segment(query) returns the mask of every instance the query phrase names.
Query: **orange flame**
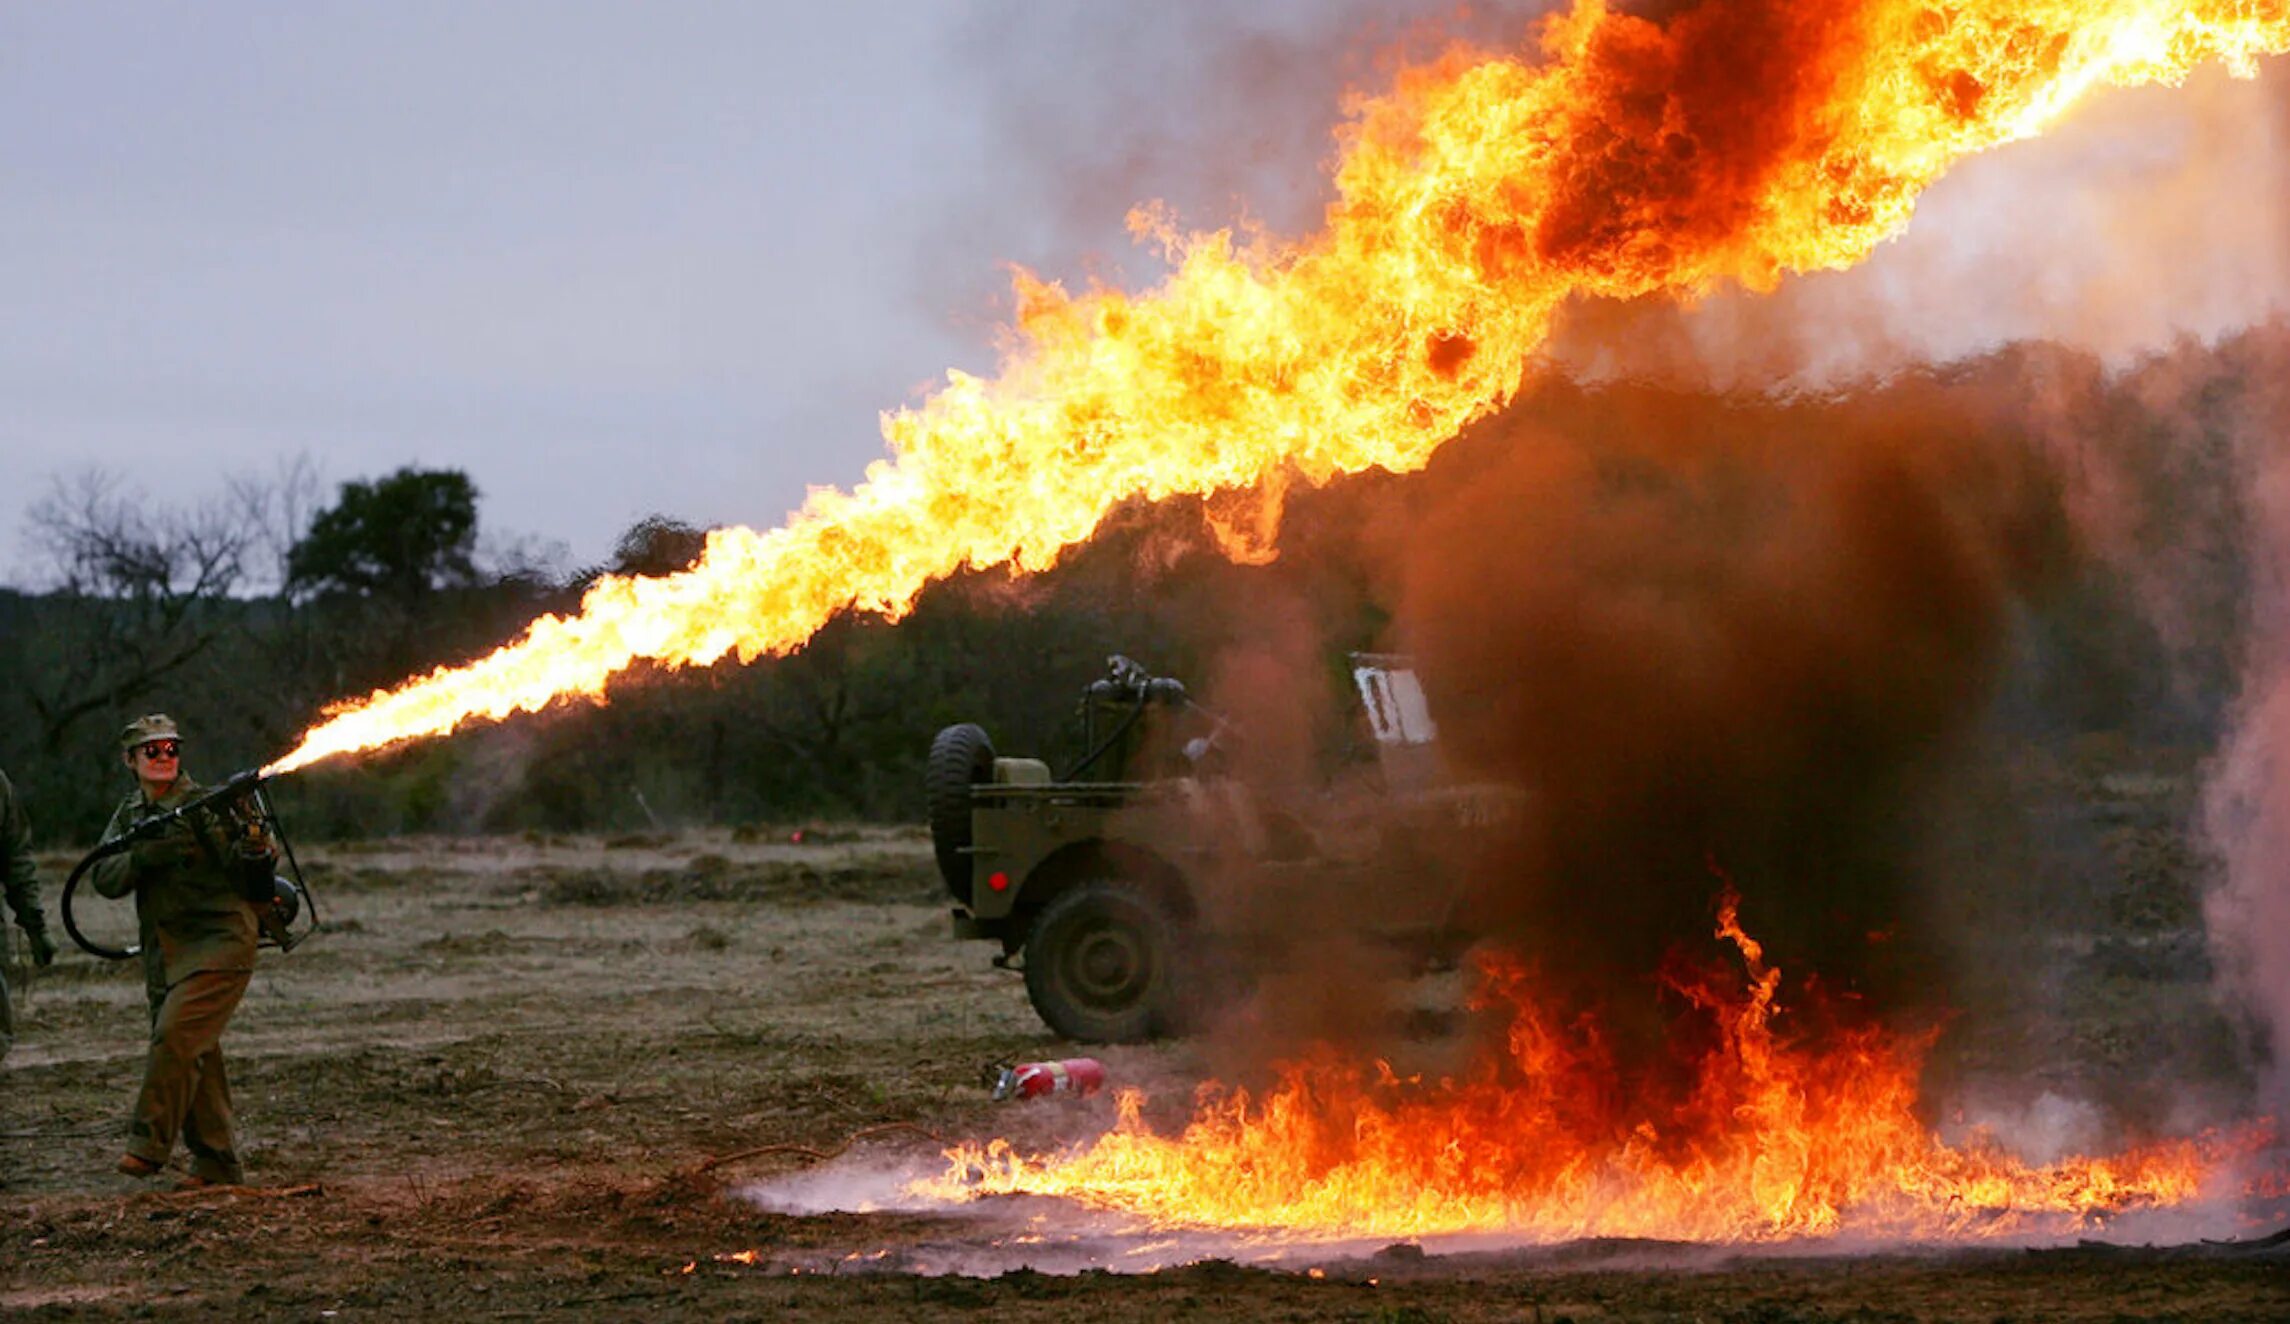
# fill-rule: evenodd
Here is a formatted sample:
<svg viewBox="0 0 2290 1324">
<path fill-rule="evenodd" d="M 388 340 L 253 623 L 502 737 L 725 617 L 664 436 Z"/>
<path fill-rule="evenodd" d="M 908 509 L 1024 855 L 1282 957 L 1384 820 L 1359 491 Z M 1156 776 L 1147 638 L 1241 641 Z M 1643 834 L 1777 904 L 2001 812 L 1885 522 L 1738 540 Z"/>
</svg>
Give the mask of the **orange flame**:
<svg viewBox="0 0 2290 1324">
<path fill-rule="evenodd" d="M 1480 1005 L 1509 1011 L 1507 1042 L 1464 1079 L 1401 1078 L 1380 1062 L 1372 1074 L 1325 1052 L 1289 1067 L 1264 1097 L 1206 1086 L 1194 1119 L 1178 1137 L 1156 1136 L 1141 1120 L 1143 1097 L 1124 1091 L 1116 1128 L 1077 1154 L 1029 1158 L 1000 1140 L 950 1151 L 951 1169 L 916 1189 L 934 1200 L 1021 1193 L 1062 1196 L 1176 1228 L 1279 1229 L 1285 1237 L 1412 1237 L 1472 1231 L 1551 1241 L 1600 1236 L 1729 1241 L 1836 1235 L 1947 1237 L 2061 1232 L 2089 1225 L 2122 1210 L 2190 1201 L 2230 1146 L 2165 1142 L 2110 1159 L 2074 1158 L 2042 1167 L 2020 1163 L 1989 1142 L 1950 1147 L 1913 1117 L 1922 1042 L 1893 1042 L 1875 1030 L 1848 1031 L 1824 1050 L 1794 1042 L 1774 1027 L 1780 977 L 1738 925 L 1730 892 L 1722 903 L 1718 935 L 1732 940 L 1748 969 L 1747 987 L 1728 993 L 1713 982 L 1677 985 L 1718 1031 L 1683 1091 L 1667 1099 L 1624 1083 L 1592 1023 L 1558 1024 L 1535 1002 L 1524 967 L 1502 960 L 1483 966 Z"/>
<path fill-rule="evenodd" d="M 1917 195 L 1962 156 L 2040 132 L 2094 87 L 2177 81 L 2199 64 L 2223 61 L 2238 72 L 2290 45 L 2286 0 L 1707 0 L 1662 23 L 1614 13 L 1597 0 L 1541 22 L 1538 58 L 1461 53 L 1402 74 L 1393 90 L 1354 107 L 1323 231 L 1301 242 L 1177 232 L 1164 217 L 1140 212 L 1132 228 L 1165 245 L 1174 272 L 1143 295 L 1096 288 L 1079 295 L 1021 274 L 1014 345 L 992 381 L 954 372 L 934 397 L 882 420 L 891 452 L 853 492 L 819 489 L 777 530 L 718 530 L 699 566 L 671 578 L 602 580 L 571 619 L 548 616 L 492 655 L 338 708 L 267 773 L 541 707 L 563 696 L 601 697 L 609 678 L 640 659 L 675 667 L 788 651 L 846 605 L 897 616 L 926 583 L 966 566 L 1046 567 L 1122 500 L 1259 487 L 1293 473 L 1313 482 L 1374 467 L 1411 471 L 1466 423 L 1511 399 L 1560 305 L 1571 297 L 1691 296 L 1728 280 L 1767 289 L 1784 273 L 1850 266 L 1907 223 Z"/>
</svg>

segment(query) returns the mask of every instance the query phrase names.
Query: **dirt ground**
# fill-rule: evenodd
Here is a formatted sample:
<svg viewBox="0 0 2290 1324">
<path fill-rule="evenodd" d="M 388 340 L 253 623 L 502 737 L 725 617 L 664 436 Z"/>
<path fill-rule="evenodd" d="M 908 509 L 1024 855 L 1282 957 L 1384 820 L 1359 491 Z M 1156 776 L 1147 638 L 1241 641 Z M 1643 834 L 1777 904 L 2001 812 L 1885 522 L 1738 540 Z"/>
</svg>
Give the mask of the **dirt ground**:
<svg viewBox="0 0 2290 1324">
<path fill-rule="evenodd" d="M 2290 1248 L 2190 1246 L 1777 1255 L 1609 1243 L 1463 1254 L 1407 1246 L 1339 1248 L 1261 1268 L 1230 1252 L 1076 1235 L 1055 1246 L 1025 1235 L 1040 1210 L 773 1213 L 741 1192 L 840 1169 L 839 1152 L 927 1168 L 943 1142 L 1039 1127 L 1073 1102 L 994 1105 L 980 1082 L 985 1063 L 1069 1054 L 1032 1016 L 1018 975 L 991 967 L 988 947 L 952 943 L 926 840 L 918 832 L 815 828 L 603 840 L 441 839 L 303 851 L 329 927 L 297 953 L 267 956 L 227 1042 L 251 1188 L 181 1193 L 111 1173 L 140 1063 L 144 1014 L 139 974 L 72 951 L 19 997 L 20 1040 L 0 1075 L 0 1314 L 27 1319 L 492 1317 L 726 1319 L 954 1316 L 1364 1320 L 2290 1318 Z M 1103 1053 L 1118 1077 L 1183 1069 L 1184 1045 Z M 72 861 L 45 859 L 50 899 Z"/>
</svg>

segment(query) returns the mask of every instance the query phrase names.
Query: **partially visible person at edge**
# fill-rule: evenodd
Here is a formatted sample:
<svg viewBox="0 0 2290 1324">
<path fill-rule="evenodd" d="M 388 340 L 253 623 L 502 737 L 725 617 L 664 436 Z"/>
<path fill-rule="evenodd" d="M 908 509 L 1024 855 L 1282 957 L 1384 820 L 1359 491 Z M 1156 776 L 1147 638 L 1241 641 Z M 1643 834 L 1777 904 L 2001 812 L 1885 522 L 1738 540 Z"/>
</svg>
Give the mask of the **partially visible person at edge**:
<svg viewBox="0 0 2290 1324">
<path fill-rule="evenodd" d="M 0 771 L 0 887 L 18 925 L 26 934 L 32 963 L 43 968 L 52 964 L 58 951 L 47 930 L 45 917 L 40 904 L 35 866 L 31 852 L 29 822 L 5 773 Z M 4 1060 L 13 1044 L 15 1025 L 13 1008 L 4 972 L 0 972 L 0 1060 Z"/>
<path fill-rule="evenodd" d="M 187 1186 L 242 1183 L 243 1173 L 234 1145 L 231 1102 L 220 1038 L 252 979 L 258 939 L 258 916 L 233 868 L 236 851 L 276 854 L 267 835 L 226 840 L 221 822 L 210 823 L 202 833 L 180 819 L 163 832 L 95 865 L 93 887 L 107 898 L 134 894 L 151 1016 L 150 1044 L 144 1080 L 134 1106 L 126 1152 L 116 1167 L 129 1176 L 148 1177 L 161 1171 L 180 1137 L 191 1159 Z M 149 714 L 126 725 L 119 740 L 120 755 L 137 780 L 104 830 L 106 841 L 195 797 L 201 786 L 181 771 L 182 734 L 166 714 Z"/>
</svg>

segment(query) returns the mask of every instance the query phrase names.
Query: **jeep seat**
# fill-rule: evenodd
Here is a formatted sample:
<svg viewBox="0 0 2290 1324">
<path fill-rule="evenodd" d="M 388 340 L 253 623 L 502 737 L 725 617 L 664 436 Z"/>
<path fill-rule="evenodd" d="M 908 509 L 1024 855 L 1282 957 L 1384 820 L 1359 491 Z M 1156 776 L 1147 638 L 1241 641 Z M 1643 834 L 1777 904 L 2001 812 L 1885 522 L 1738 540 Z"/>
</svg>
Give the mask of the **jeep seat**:
<svg viewBox="0 0 2290 1324">
<path fill-rule="evenodd" d="M 1031 786 L 1048 785 L 1052 780 L 1051 769 L 1046 761 L 1032 758 L 998 757 L 993 762 L 993 782 L 1000 785 Z"/>
</svg>

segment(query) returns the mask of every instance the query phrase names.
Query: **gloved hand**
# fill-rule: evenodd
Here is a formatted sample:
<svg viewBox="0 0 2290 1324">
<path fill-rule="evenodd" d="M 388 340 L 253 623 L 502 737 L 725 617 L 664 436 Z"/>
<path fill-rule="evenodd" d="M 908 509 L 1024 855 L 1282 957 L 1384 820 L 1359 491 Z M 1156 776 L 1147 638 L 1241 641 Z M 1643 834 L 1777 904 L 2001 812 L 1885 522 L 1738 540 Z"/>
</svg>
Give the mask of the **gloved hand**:
<svg viewBox="0 0 2290 1324">
<path fill-rule="evenodd" d="M 170 834 L 139 842 L 129 849 L 129 858 L 138 872 L 172 870 L 190 862 L 196 851 L 195 843 L 185 835 Z"/>
<path fill-rule="evenodd" d="M 43 924 L 35 927 L 27 926 L 25 931 L 32 959 L 38 967 L 47 967 L 53 964 L 57 954 L 56 946 Z"/>
</svg>

